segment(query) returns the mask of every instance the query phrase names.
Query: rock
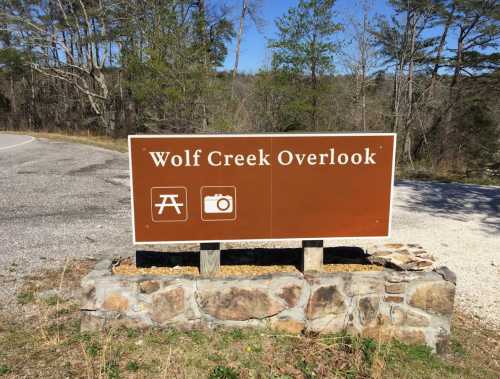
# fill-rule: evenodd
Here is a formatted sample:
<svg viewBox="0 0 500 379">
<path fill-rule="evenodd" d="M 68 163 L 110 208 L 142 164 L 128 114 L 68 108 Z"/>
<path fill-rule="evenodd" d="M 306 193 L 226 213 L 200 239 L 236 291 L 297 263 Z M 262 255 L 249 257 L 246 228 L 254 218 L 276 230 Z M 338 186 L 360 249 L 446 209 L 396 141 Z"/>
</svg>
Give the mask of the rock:
<svg viewBox="0 0 500 379">
<path fill-rule="evenodd" d="M 425 335 L 423 331 L 418 329 L 410 329 L 398 328 L 388 325 L 384 325 L 382 326 L 368 327 L 362 330 L 362 335 L 376 340 L 382 342 L 388 342 L 395 339 L 408 344 L 425 344 L 426 340 Z"/>
<path fill-rule="evenodd" d="M 160 287 L 159 283 L 157 281 L 151 280 L 147 280 L 139 283 L 139 288 L 140 292 L 146 294 L 150 294 L 157 291 Z"/>
<path fill-rule="evenodd" d="M 443 266 L 436 268 L 434 271 L 441 275 L 443 278 L 443 279 L 456 285 L 457 278 L 455 273 L 451 271 L 448 267 L 444 266 Z"/>
<path fill-rule="evenodd" d="M 385 289 L 386 293 L 393 294 L 399 294 L 404 293 L 405 289 L 405 285 L 402 283 L 389 283 L 391 284 L 386 284 Z"/>
<path fill-rule="evenodd" d="M 320 287 L 314 291 L 309 300 L 306 312 L 308 318 L 313 319 L 333 314 L 340 314 L 346 310 L 346 306 L 343 297 L 340 293 L 335 285 Z"/>
<path fill-rule="evenodd" d="M 81 309 L 92 310 L 96 309 L 96 301 L 95 297 L 96 291 L 94 286 L 90 286 L 82 288 L 82 294 Z"/>
<path fill-rule="evenodd" d="M 369 261 L 372 263 L 394 268 L 399 270 L 420 271 L 424 270 L 428 271 L 432 269 L 434 263 L 432 257 L 424 250 L 420 246 L 413 244 L 409 244 L 405 245 L 401 244 L 386 244 L 379 247 L 377 245 L 372 249 L 368 249 Z"/>
<path fill-rule="evenodd" d="M 299 300 L 301 293 L 302 287 L 301 287 L 297 285 L 291 285 L 289 286 L 283 287 L 282 291 L 278 296 L 284 300 L 289 308 L 292 308 L 296 306 Z"/>
<path fill-rule="evenodd" d="M 392 324 L 399 326 L 404 324 L 406 320 L 406 314 L 403 308 L 402 308 L 398 306 L 392 306 L 390 310 L 390 317 Z"/>
<path fill-rule="evenodd" d="M 445 330 L 441 329 L 438 335 L 437 334 L 436 348 L 436 352 L 439 354 L 444 354 L 448 352 L 449 348 L 449 333 Z"/>
<path fill-rule="evenodd" d="M 109 311 L 114 311 L 125 312 L 128 308 L 129 302 L 127 298 L 118 293 L 114 292 L 111 292 L 105 299 L 102 305 L 102 308 Z"/>
<path fill-rule="evenodd" d="M 345 314 L 341 314 L 335 315 L 336 314 L 331 314 L 326 316 L 310 320 L 308 320 L 306 328 L 306 332 L 311 332 L 323 334 L 324 333 L 338 333 L 343 332 L 349 329 L 350 322 L 346 319 Z"/>
<path fill-rule="evenodd" d="M 380 278 L 375 278 L 368 276 L 364 276 L 354 281 L 351 279 L 348 280 L 346 276 L 343 292 L 348 296 L 359 296 L 371 294 L 377 294 L 383 291 L 384 285 L 384 281 Z M 350 275 L 349 278 L 353 278 Z"/>
<path fill-rule="evenodd" d="M 285 305 L 275 300 L 262 290 L 258 289 L 247 289 L 233 287 L 215 291 L 201 291 L 199 294 L 199 304 L 202 311 L 220 320 L 238 320 L 240 321 L 252 319 L 260 319 L 275 315 L 285 309 Z"/>
<path fill-rule="evenodd" d="M 404 245 L 400 243 L 386 243 L 388 244 L 384 244 L 384 248 L 385 247 L 389 249 L 399 249 L 403 247 Z"/>
<path fill-rule="evenodd" d="M 406 245 L 411 248 L 415 248 L 422 249 L 422 246 L 418 244 L 414 244 L 410 243 Z"/>
<path fill-rule="evenodd" d="M 399 296 L 385 296 L 384 299 L 385 302 L 402 303 L 404 299 L 403 297 Z"/>
<path fill-rule="evenodd" d="M 305 322 L 289 319 L 276 319 L 271 321 L 271 328 L 281 332 L 295 334 L 299 334 L 303 331 L 305 327 Z"/>
<path fill-rule="evenodd" d="M 432 267 L 433 262 L 427 259 L 422 258 L 410 255 L 398 253 L 398 252 L 387 254 L 387 252 L 375 252 L 372 256 L 368 258 L 371 263 L 395 268 L 400 270 L 404 270 L 419 271 Z"/>
<path fill-rule="evenodd" d="M 430 325 L 430 318 L 427 316 L 399 306 L 392 306 L 390 311 L 391 321 L 393 325 L 399 326 L 403 325 L 415 327 L 425 327 Z"/>
<path fill-rule="evenodd" d="M 362 325 L 365 325 L 375 320 L 378 314 L 379 310 L 379 298 L 375 296 L 362 297 L 364 298 L 359 299 L 359 320 Z"/>
<path fill-rule="evenodd" d="M 153 295 L 152 309 L 151 314 L 151 319 L 156 322 L 161 324 L 183 313 L 185 308 L 184 295 L 184 291 L 182 287 L 178 287 L 162 292 L 158 292 Z"/>
<path fill-rule="evenodd" d="M 428 316 L 408 310 L 406 314 L 406 319 L 405 324 L 408 326 L 425 327 L 430 325 L 430 319 Z"/>
<path fill-rule="evenodd" d="M 440 282 L 431 282 L 424 283 L 417 287 L 412 294 L 409 301 L 409 304 L 417 308 L 433 313 L 448 316 L 452 315 L 455 292 L 455 285 L 449 282 Z"/>
</svg>

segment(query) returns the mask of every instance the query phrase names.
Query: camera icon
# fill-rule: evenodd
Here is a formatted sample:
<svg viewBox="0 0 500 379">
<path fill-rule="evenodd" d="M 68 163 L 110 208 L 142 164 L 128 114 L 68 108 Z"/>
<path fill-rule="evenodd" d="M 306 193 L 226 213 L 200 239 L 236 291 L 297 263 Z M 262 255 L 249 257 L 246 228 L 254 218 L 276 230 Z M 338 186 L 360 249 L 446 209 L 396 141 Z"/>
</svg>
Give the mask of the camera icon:
<svg viewBox="0 0 500 379">
<path fill-rule="evenodd" d="M 236 196 L 236 186 L 204 186 L 200 188 L 201 202 L 201 217 L 202 221 L 232 221 L 236 220 L 237 201 Z"/>
<path fill-rule="evenodd" d="M 204 208 L 205 213 L 233 213 L 233 197 L 229 195 L 216 194 L 212 196 L 205 196 L 203 200 Z"/>
</svg>

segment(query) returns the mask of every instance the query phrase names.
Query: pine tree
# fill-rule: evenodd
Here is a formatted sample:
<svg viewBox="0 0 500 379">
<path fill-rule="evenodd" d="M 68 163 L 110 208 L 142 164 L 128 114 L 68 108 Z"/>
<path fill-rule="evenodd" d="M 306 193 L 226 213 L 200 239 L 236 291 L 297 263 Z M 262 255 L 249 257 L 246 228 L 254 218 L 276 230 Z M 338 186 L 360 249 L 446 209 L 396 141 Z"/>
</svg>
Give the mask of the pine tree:
<svg viewBox="0 0 500 379">
<path fill-rule="evenodd" d="M 332 73 L 334 67 L 333 58 L 338 46 L 333 38 L 337 32 L 341 30 L 341 25 L 333 21 L 335 0 L 300 0 L 297 6 L 290 8 L 286 14 L 275 21 L 278 31 L 278 39 L 270 41 L 269 46 L 273 51 L 272 65 L 274 70 L 280 70 L 295 76 L 304 76 L 308 78 L 308 85 L 310 92 L 310 114 L 314 129 L 318 129 L 318 101 L 321 90 L 320 85 L 321 76 Z"/>
</svg>

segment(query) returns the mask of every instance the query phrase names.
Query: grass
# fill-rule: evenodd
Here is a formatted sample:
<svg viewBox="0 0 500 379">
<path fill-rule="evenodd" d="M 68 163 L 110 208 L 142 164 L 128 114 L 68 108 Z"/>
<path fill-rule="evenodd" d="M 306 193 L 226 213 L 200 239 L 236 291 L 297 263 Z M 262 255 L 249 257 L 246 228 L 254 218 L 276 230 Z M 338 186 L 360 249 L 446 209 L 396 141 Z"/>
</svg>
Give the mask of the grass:
<svg viewBox="0 0 500 379">
<path fill-rule="evenodd" d="M 182 331 L 175 329 L 147 329 L 121 328 L 95 332 L 81 332 L 78 304 L 70 295 L 78 290 L 80 278 L 94 265 L 91 261 L 67 262 L 63 270 L 47 272 L 28 278 L 20 292 L 18 299 L 30 299 L 19 303 L 20 309 L 12 315 L 0 314 L 0 378 L 13 378 L 23 377 L 36 378 L 68 377 L 75 378 L 228 378 L 473 378 L 497 378 L 500 371 L 500 336 L 498 331 L 487 329 L 468 317 L 457 315 L 453 321 L 453 331 L 449 354 L 442 356 L 435 355 L 426 346 L 413 346 L 394 341 L 385 345 L 371 339 L 353 337 L 345 334 L 318 336 L 311 335 L 301 336 L 283 334 L 264 329 L 227 329 Z M 58 293 L 47 298 L 39 295 L 48 291 Z"/>
<path fill-rule="evenodd" d="M 450 170 L 433 170 L 425 167 L 418 169 L 411 169 L 407 167 L 400 167 L 396 172 L 397 179 L 404 179 L 426 181 L 434 181 L 446 183 L 460 183 L 482 185 L 491 185 L 500 186 L 500 176 L 467 176 L 466 174 Z"/>
</svg>

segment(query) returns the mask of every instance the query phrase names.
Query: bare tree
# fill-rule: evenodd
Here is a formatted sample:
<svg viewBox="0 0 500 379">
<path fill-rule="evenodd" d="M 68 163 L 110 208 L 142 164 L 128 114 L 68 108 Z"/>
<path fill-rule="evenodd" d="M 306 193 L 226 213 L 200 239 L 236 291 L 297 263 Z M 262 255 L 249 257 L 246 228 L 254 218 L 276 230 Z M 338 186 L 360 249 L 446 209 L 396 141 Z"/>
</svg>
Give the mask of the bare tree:
<svg viewBox="0 0 500 379">
<path fill-rule="evenodd" d="M 353 51 L 345 55 L 347 68 L 350 71 L 355 82 L 354 89 L 354 102 L 356 106 L 356 113 L 354 116 L 356 127 L 363 131 L 367 131 L 367 90 L 373 78 L 371 76 L 372 72 L 379 64 L 377 60 L 378 56 L 374 38 L 371 32 L 372 26 L 369 21 L 371 6 L 370 0 L 360 0 L 359 4 L 363 11 L 363 15 L 361 20 L 352 18 L 347 22 L 352 33 Z"/>
<path fill-rule="evenodd" d="M 245 20 L 248 16 L 252 22 L 259 28 L 263 25 L 263 21 L 260 14 L 262 7 L 262 0 L 242 0 L 241 13 L 239 19 L 239 28 L 236 37 L 236 46 L 234 66 L 232 72 L 233 83 L 232 92 L 232 96 L 234 96 L 234 83 L 237 75 L 240 57 L 241 43 L 244 31 L 244 26 Z"/>
<path fill-rule="evenodd" d="M 110 102 L 110 89 L 103 71 L 104 65 L 110 52 L 107 40 L 108 34 L 107 17 L 113 5 L 112 1 L 99 1 L 91 9 L 82 1 L 57 0 L 46 8 L 47 13 L 35 9 L 29 10 L 22 14 L 17 13 L 15 7 L 6 9 L 2 16 L 8 20 L 12 32 L 18 34 L 25 45 L 36 46 L 33 53 L 36 58 L 32 60 L 31 65 L 34 70 L 46 76 L 68 83 L 87 98 L 92 109 L 107 133 L 111 134 L 114 129 L 114 118 Z"/>
</svg>

